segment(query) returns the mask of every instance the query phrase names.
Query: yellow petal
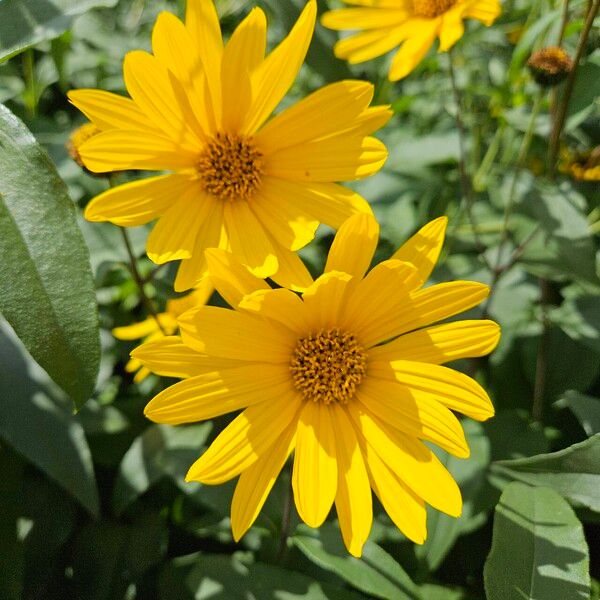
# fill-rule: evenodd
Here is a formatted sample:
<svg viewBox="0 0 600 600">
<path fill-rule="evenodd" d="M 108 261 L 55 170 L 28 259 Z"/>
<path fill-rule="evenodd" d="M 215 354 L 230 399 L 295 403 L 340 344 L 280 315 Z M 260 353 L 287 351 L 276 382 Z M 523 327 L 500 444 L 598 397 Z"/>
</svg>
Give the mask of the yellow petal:
<svg viewBox="0 0 600 600">
<path fill-rule="evenodd" d="M 295 502 L 299 515 L 305 523 L 314 528 L 319 527 L 325 520 L 332 506 L 337 490 L 337 469 L 335 435 L 331 414 L 332 408 L 322 403 L 309 401 L 304 403 L 298 422 L 296 446 L 292 480 Z"/>
<path fill-rule="evenodd" d="M 183 341 L 193 349 L 208 355 L 252 362 L 258 360 L 271 363 L 288 363 L 295 340 L 289 330 L 248 314 L 216 307 L 204 306 L 187 312 L 178 319 Z"/>
<path fill-rule="evenodd" d="M 291 209 L 299 214 L 306 213 L 317 220 L 336 229 L 340 227 L 345 220 L 357 212 L 373 214 L 369 204 L 358 194 L 350 189 L 334 183 L 297 182 L 269 177 L 263 177 L 263 184 L 272 196 L 281 198 Z"/>
<path fill-rule="evenodd" d="M 244 127 L 244 133 L 254 134 L 271 114 L 283 98 L 293 83 L 302 65 L 310 44 L 314 29 L 317 9 L 317 4 L 315 0 L 309 0 L 289 35 L 271 52 L 262 64 L 254 73 L 252 78 L 253 96 L 252 108 L 249 112 L 249 117 Z"/>
<path fill-rule="evenodd" d="M 94 198 L 87 206 L 85 212 L 85 217 L 88 221 L 97 222 L 109 221 L 123 227 L 141 226 L 161 216 L 181 198 L 194 184 L 192 178 L 185 174 L 173 174 L 138 180 L 109 189 Z"/>
<path fill-rule="evenodd" d="M 440 18 L 434 19 L 414 19 L 410 21 L 411 35 L 402 45 L 394 57 L 390 68 L 389 77 L 390 81 L 397 81 L 408 75 L 420 62 L 427 53 L 434 41 L 440 25 Z"/>
<path fill-rule="evenodd" d="M 371 485 L 388 515 L 405 536 L 417 544 L 423 544 L 427 536 L 426 523 L 426 511 L 424 502 L 394 474 L 380 458 L 374 450 L 363 441 L 361 445 L 369 473 Z"/>
<path fill-rule="evenodd" d="M 415 398 L 422 398 L 425 402 L 435 400 L 455 411 L 460 412 L 478 421 L 484 421 L 494 416 L 494 409 L 488 394 L 476 381 L 464 374 L 442 366 L 403 360 L 397 360 L 389 362 L 383 362 L 375 361 L 369 362 L 369 376 L 376 378 L 398 381 L 409 390 L 411 395 Z"/>
<path fill-rule="evenodd" d="M 352 276 L 338 271 L 331 271 L 320 276 L 303 294 L 305 312 L 311 331 L 332 328 L 340 324 L 340 317 L 345 307 L 348 298 L 354 288 Z"/>
<path fill-rule="evenodd" d="M 172 299 L 167 301 L 166 306 L 167 312 L 172 315 L 175 319 L 188 310 L 207 304 L 211 297 L 214 291 L 214 287 L 209 279 L 205 278 L 191 293 L 181 298 Z"/>
<path fill-rule="evenodd" d="M 257 290 L 267 290 L 271 288 L 261 279 L 255 276 L 244 266 L 239 261 L 232 253 L 218 249 L 212 248 L 205 251 L 206 258 L 211 280 L 219 293 L 231 307 L 236 307 L 245 295 L 251 294 Z"/>
<path fill-rule="evenodd" d="M 297 292 L 303 292 L 305 288 L 311 285 L 313 281 L 312 277 L 304 264 L 297 254 L 286 249 L 280 246 L 276 247 L 278 262 L 278 271 L 270 277 L 274 282 L 281 286 Z"/>
<path fill-rule="evenodd" d="M 278 264 L 276 252 L 264 229 L 245 201 L 240 201 L 235 203 L 227 202 L 224 207 L 224 221 L 232 253 L 258 277 L 265 278 L 274 274 L 278 268 Z"/>
<path fill-rule="evenodd" d="M 501 12 L 501 6 L 499 0 L 479 0 L 471 5 L 465 12 L 464 16 L 474 18 L 479 20 L 489 27 L 497 18 Z"/>
<path fill-rule="evenodd" d="M 134 383 L 138 384 L 148 377 L 151 373 L 147 368 L 143 367 L 138 370 L 133 379 Z"/>
<path fill-rule="evenodd" d="M 86 89 L 70 90 L 67 95 L 70 101 L 94 123 L 102 130 L 119 129 L 137 129 L 147 132 L 153 132 L 158 133 L 159 131 L 141 109 L 130 99 L 102 90 Z"/>
<path fill-rule="evenodd" d="M 499 342 L 500 336 L 500 327 L 495 322 L 486 320 L 468 320 L 449 323 L 426 328 L 404 335 L 389 343 L 369 350 L 370 359 L 379 361 L 408 360 L 437 364 L 448 362 L 460 359 L 484 356 L 492 352 Z"/>
<path fill-rule="evenodd" d="M 346 131 L 353 122 L 368 106 L 372 99 L 374 91 L 373 85 L 367 82 L 347 80 L 328 85 L 311 94 L 296 104 L 275 116 L 256 136 L 257 143 L 263 152 L 268 155 L 284 148 L 305 143 L 309 141 Z"/>
<path fill-rule="evenodd" d="M 366 445 L 376 452 L 380 459 L 414 492 L 435 508 L 452 516 L 460 516 L 462 508 L 462 501 L 460 491 L 455 481 L 433 452 L 419 441 L 403 434 L 387 426 L 369 411 L 357 403 L 347 404 L 348 411 L 360 433 L 366 441 Z"/>
<path fill-rule="evenodd" d="M 361 557 L 362 548 L 369 535 L 373 519 L 371 489 L 368 475 L 360 448 L 350 419 L 344 409 L 336 406 L 331 412 L 333 426 L 336 433 L 336 457 L 338 465 L 338 481 L 335 501 L 340 527 L 346 548 L 354 557 Z"/>
<path fill-rule="evenodd" d="M 324 272 L 335 270 L 347 273 L 358 279 L 362 279 L 369 267 L 377 246 L 379 238 L 379 226 L 376 220 L 372 215 L 365 213 L 358 213 L 347 220 L 338 231 L 331 246 Z"/>
<path fill-rule="evenodd" d="M 407 19 L 410 13 L 405 10 L 394 8 L 381 8 L 357 8 L 333 10 L 326 13 L 322 16 L 321 21 L 322 25 L 330 29 L 337 30 L 354 30 L 359 29 L 364 30 L 371 29 L 386 28 L 399 23 Z"/>
<path fill-rule="evenodd" d="M 236 131 L 241 128 L 251 107 L 252 93 L 250 76 L 263 60 L 266 46 L 266 16 L 260 8 L 253 8 L 248 15 L 235 30 L 225 48 L 223 56 L 221 72 L 223 109 L 222 118 L 222 127 L 228 131 Z"/>
<path fill-rule="evenodd" d="M 439 32 L 439 52 L 446 52 L 463 36 L 464 32 L 463 18 L 467 6 L 459 4 L 442 15 L 442 23 Z"/>
<path fill-rule="evenodd" d="M 410 300 L 410 293 L 419 287 L 421 283 L 416 270 L 411 264 L 395 260 L 389 260 L 381 263 L 371 270 L 365 279 L 359 282 L 348 299 L 344 316 L 342 321 L 345 326 L 356 333 L 361 344 L 366 348 L 394 337 L 394 333 L 398 323 L 398 314 Z"/>
<path fill-rule="evenodd" d="M 221 484 L 238 475 L 267 453 L 279 437 L 295 421 L 302 402 L 297 396 L 292 395 L 274 399 L 249 407 L 229 424 L 219 435 L 204 454 L 192 466 L 186 476 L 186 481 L 197 481 L 212 485 Z"/>
<path fill-rule="evenodd" d="M 289 369 L 284 365 L 272 365 L 260 363 L 224 369 L 195 376 L 170 386 L 152 399 L 147 405 L 144 411 L 145 416 L 155 422 L 176 425 L 201 421 L 214 418 L 265 401 L 269 401 L 294 394 Z"/>
<path fill-rule="evenodd" d="M 295 181 L 318 182 L 335 182 L 356 180 L 372 175 L 381 169 L 387 159 L 387 150 L 384 144 L 376 138 L 370 137 L 352 137 L 343 135 L 309 142 L 283 149 L 275 154 L 265 158 L 265 174 L 273 177 Z"/>
<path fill-rule="evenodd" d="M 228 359 L 210 357 L 201 354 L 183 344 L 181 338 L 176 336 L 170 336 L 151 342 L 147 342 L 138 347 L 130 353 L 133 358 L 153 372 L 164 377 L 187 378 L 224 369 L 231 368 L 242 365 L 236 361 Z"/>
<path fill-rule="evenodd" d="M 190 168 L 195 166 L 197 158 L 193 153 L 184 152 L 177 143 L 159 133 L 147 132 L 140 130 L 118 130 L 114 129 L 97 134 L 84 143 L 79 149 L 79 153 L 85 165 L 90 171 L 98 173 L 133 169 L 138 170 L 176 170 Z"/>
<path fill-rule="evenodd" d="M 286 327 L 297 334 L 307 333 L 309 329 L 308 321 L 305 317 L 303 304 L 298 295 L 287 289 L 282 288 L 278 289 L 261 289 L 243 297 L 238 306 L 239 309 L 264 318 L 273 320 Z"/>
<path fill-rule="evenodd" d="M 347 60 L 352 64 L 356 64 L 367 61 L 379 56 L 386 54 L 408 38 L 411 34 L 413 19 L 403 22 L 398 25 L 384 29 L 380 29 L 370 30 L 339 41 L 334 48 L 335 55 L 341 59 Z"/>
<path fill-rule="evenodd" d="M 181 83 L 153 56 L 143 51 L 135 51 L 127 53 L 123 64 L 125 84 L 130 95 L 136 103 L 152 121 L 158 127 L 183 150 L 187 152 L 199 152 L 202 147 L 203 132 L 195 117 Z"/>
<path fill-rule="evenodd" d="M 276 441 L 265 455 L 258 460 L 241 474 L 235 489 L 231 506 L 231 524 L 233 536 L 236 542 L 240 540 L 256 519 L 295 444 L 296 425 L 292 424 Z"/>
<path fill-rule="evenodd" d="M 141 339 L 159 330 L 156 320 L 152 317 L 148 317 L 147 319 L 141 322 L 126 326 L 114 328 L 112 331 L 113 336 L 118 339 L 124 341 L 129 341 Z"/>
<path fill-rule="evenodd" d="M 422 228 L 398 249 L 392 258 L 413 264 L 417 268 L 420 278 L 424 283 L 428 280 L 436 264 L 443 245 L 448 221 L 447 217 L 441 217 L 430 222 Z"/>
<path fill-rule="evenodd" d="M 410 436 L 434 443 L 455 456 L 466 459 L 469 455 L 469 449 L 461 425 L 453 413 L 441 404 L 434 400 L 426 401 L 418 394 L 413 394 L 411 388 L 389 380 L 381 380 L 370 375 L 362 381 L 357 393 L 357 400 L 388 425 Z"/>
</svg>

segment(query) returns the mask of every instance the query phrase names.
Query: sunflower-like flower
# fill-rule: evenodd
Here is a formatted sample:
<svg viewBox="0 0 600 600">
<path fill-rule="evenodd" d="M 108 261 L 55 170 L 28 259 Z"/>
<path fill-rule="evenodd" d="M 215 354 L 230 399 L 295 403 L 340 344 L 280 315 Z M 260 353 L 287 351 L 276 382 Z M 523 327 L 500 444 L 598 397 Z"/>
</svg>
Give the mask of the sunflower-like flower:
<svg viewBox="0 0 600 600">
<path fill-rule="evenodd" d="M 171 13 L 160 13 L 153 31 L 152 53 L 132 51 L 124 59 L 124 80 L 131 99 L 98 90 L 75 90 L 68 97 L 103 132 L 81 146 L 79 153 L 86 167 L 93 172 L 128 170 L 161 170 L 169 173 L 129 183 L 106 191 L 90 202 L 84 215 L 90 221 L 108 221 L 121 226 L 137 226 L 158 219 L 147 241 L 147 254 L 156 264 L 181 260 L 174 288 L 178 291 L 189 289 L 202 279 L 207 269 L 203 251 L 211 246 L 230 250 L 259 277 L 271 276 L 282 285 L 301 287 L 309 281 L 308 273 L 294 252 L 311 241 L 320 221 L 335 228 L 355 212 L 371 212 L 366 200 L 337 182 L 359 179 L 379 171 L 388 156 L 385 146 L 370 134 L 385 124 L 392 114 L 388 106 L 370 107 L 374 87 L 368 82 L 346 81 L 328 85 L 268 120 L 295 80 L 307 52 L 315 26 L 316 0 L 310 0 L 287 38 L 266 56 L 266 16 L 260 8 L 253 9 L 224 45 L 213 0 L 188 0 L 185 25 Z"/>
<path fill-rule="evenodd" d="M 388 79 L 395 81 L 402 79 L 415 69 L 438 37 L 440 53 L 449 50 L 464 34 L 463 20 L 469 18 L 477 19 L 489 27 L 500 14 L 500 0 L 343 0 L 348 4 L 360 6 L 329 11 L 322 18 L 323 25 L 334 30 L 359 30 L 357 34 L 339 41 L 334 48 L 336 56 L 353 64 L 364 62 L 385 54 L 400 46 L 392 61 Z"/>
<path fill-rule="evenodd" d="M 165 312 L 149 317 L 143 321 L 131 325 L 118 327 L 112 330 L 113 336 L 119 340 L 124 341 L 142 340 L 148 343 L 177 333 L 179 328 L 177 318 L 185 312 L 193 308 L 205 305 L 209 300 L 214 290 L 210 279 L 205 278 L 197 288 L 185 297 L 166 301 Z M 129 373 L 135 373 L 134 382 L 140 384 L 151 372 L 138 360 L 132 357 L 125 366 L 125 371 Z"/>
<path fill-rule="evenodd" d="M 443 217 L 425 226 L 393 255 L 366 274 L 378 241 L 378 226 L 372 215 L 356 214 L 341 226 L 330 250 L 324 273 L 300 295 L 284 288 L 272 289 L 242 266 L 231 254 L 215 248 L 206 251 L 212 282 L 234 310 L 207 306 L 186 313 L 179 318 L 181 335 L 142 345 L 131 354 L 156 374 L 184 378 L 152 399 L 144 412 L 154 422 L 176 425 L 209 419 L 234 411 L 243 410 L 222 432 L 188 472 L 187 480 L 217 485 L 239 476 L 231 506 L 232 533 L 238 541 L 254 522 L 284 464 L 294 450 L 292 482 L 298 515 L 312 528 L 322 525 L 334 501 L 344 541 L 350 553 L 358 557 L 372 525 L 372 488 L 395 524 L 412 540 L 422 544 L 426 536 L 426 503 L 450 515 L 459 516 L 462 504 L 458 485 L 425 442 L 431 442 L 461 458 L 470 454 L 456 411 L 478 420 L 487 420 L 495 412 L 486 391 L 474 380 L 441 364 L 458 359 L 491 353 L 499 340 L 499 326 L 488 320 L 467 320 L 433 324 L 477 305 L 488 295 L 488 287 L 480 283 L 459 281 L 423 287 L 439 256 L 447 223 Z"/>
</svg>

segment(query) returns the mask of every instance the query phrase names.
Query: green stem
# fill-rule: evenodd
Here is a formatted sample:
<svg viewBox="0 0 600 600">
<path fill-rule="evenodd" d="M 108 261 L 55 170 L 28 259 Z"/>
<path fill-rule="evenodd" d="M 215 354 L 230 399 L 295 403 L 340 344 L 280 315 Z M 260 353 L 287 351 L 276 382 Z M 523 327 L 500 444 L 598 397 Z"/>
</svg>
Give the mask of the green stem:
<svg viewBox="0 0 600 600">
<path fill-rule="evenodd" d="M 284 498 L 281 527 L 279 541 L 279 547 L 276 559 L 276 564 L 282 564 L 285 560 L 288 550 L 288 541 L 291 523 L 291 519 L 293 499 L 293 491 L 290 480 L 290 484 L 287 486 Z"/>
</svg>

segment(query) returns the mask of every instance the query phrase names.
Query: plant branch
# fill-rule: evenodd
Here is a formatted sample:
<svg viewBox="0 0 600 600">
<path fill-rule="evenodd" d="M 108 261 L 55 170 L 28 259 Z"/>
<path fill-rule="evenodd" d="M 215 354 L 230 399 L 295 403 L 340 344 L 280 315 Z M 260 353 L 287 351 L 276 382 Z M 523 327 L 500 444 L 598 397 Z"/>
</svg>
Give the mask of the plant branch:
<svg viewBox="0 0 600 600">
<path fill-rule="evenodd" d="M 293 498 L 293 492 L 291 482 L 288 484 L 284 498 L 281 527 L 279 542 L 279 546 L 276 558 L 276 563 L 281 564 L 284 562 L 287 555 L 288 548 L 287 544 L 290 530 Z"/>
</svg>

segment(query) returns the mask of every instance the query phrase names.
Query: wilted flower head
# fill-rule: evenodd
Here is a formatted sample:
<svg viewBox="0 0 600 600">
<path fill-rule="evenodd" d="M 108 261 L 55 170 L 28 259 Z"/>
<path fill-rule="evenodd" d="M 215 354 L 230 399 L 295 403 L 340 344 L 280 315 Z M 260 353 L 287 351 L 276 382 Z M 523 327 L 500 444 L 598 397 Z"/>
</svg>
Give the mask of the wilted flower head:
<svg viewBox="0 0 600 600">
<path fill-rule="evenodd" d="M 541 86 L 550 87 L 557 85 L 565 79 L 572 70 L 574 65 L 572 59 L 564 49 L 554 46 L 550 46 L 537 51 L 532 54 L 527 62 L 529 68 L 535 81 Z"/>
</svg>

